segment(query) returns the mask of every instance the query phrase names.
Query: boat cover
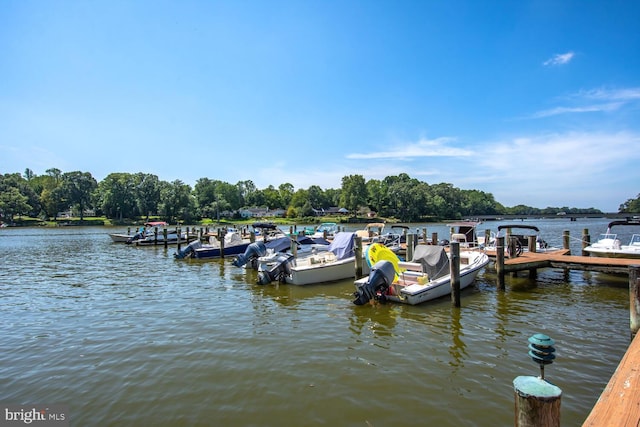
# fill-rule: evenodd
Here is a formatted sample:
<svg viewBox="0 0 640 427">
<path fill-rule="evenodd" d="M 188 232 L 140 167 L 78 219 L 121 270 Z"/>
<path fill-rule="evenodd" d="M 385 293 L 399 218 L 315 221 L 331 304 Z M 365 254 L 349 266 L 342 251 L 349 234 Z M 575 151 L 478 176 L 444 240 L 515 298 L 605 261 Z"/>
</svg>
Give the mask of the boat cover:
<svg viewBox="0 0 640 427">
<path fill-rule="evenodd" d="M 421 264 L 423 272 L 427 274 L 432 280 L 450 274 L 449 259 L 443 247 L 430 245 L 417 245 L 414 250 L 412 262 Z"/>
<path fill-rule="evenodd" d="M 340 260 L 353 256 L 354 256 L 354 239 L 355 233 L 351 232 L 340 232 L 335 235 L 333 240 L 329 246 L 328 250 L 334 253 L 339 261 Z"/>
</svg>

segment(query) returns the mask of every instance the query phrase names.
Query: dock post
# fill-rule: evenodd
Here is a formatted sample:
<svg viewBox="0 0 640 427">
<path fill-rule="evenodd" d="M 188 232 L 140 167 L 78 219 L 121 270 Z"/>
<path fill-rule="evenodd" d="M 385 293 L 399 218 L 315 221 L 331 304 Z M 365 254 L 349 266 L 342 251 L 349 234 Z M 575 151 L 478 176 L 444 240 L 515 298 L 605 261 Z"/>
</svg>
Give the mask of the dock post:
<svg viewBox="0 0 640 427">
<path fill-rule="evenodd" d="M 587 228 L 585 228 L 584 230 L 583 228 L 582 239 L 582 251 L 581 255 L 584 256 L 589 256 L 589 253 L 584 250 L 586 247 L 590 245 L 590 237 L 589 232 Z"/>
<path fill-rule="evenodd" d="M 180 251 L 181 247 L 181 238 L 180 240 L 181 234 L 181 229 L 179 228 L 176 229 L 177 235 L 177 251 Z M 168 245 L 166 233 L 165 234 L 164 243 L 164 247 L 167 248 L 167 244 Z M 187 232 L 187 237 L 188 235 L 188 230 Z"/>
<path fill-rule="evenodd" d="M 413 257 L 414 249 L 414 235 L 409 233 L 406 237 L 406 259 L 410 261 Z"/>
<path fill-rule="evenodd" d="M 544 379 L 544 365 L 551 364 L 555 356 L 554 340 L 543 334 L 536 334 L 528 339 L 530 351 L 528 353 L 536 363 L 540 364 L 541 376 L 537 377 L 529 376 L 519 376 L 513 380 L 515 400 L 515 427 L 560 427 L 560 411 L 562 390 Z"/>
<path fill-rule="evenodd" d="M 297 258 L 297 248 L 298 250 L 297 243 L 297 238 L 295 237 L 292 238 L 290 234 L 291 247 L 290 245 L 291 253 L 293 255 L 294 259 Z"/>
<path fill-rule="evenodd" d="M 158 241 L 158 228 L 156 225 L 154 228 L 154 245 L 157 245 Z"/>
<path fill-rule="evenodd" d="M 432 241 L 431 245 L 438 245 L 438 236 L 437 232 L 433 232 L 432 235 L 431 241 Z"/>
<path fill-rule="evenodd" d="M 427 244 L 427 228 L 425 227 L 422 232 L 422 240 L 423 244 Z"/>
<path fill-rule="evenodd" d="M 130 235 L 130 227 L 128 227 L 127 230 L 127 235 Z"/>
<path fill-rule="evenodd" d="M 485 236 L 484 245 L 485 247 L 489 245 L 491 242 L 490 243 L 491 235 L 491 230 L 489 229 L 485 229 Z"/>
<path fill-rule="evenodd" d="M 452 242 L 450 245 L 450 276 L 452 306 L 456 307 L 461 307 L 460 296 L 460 242 Z"/>
<path fill-rule="evenodd" d="M 219 234 L 220 253 L 220 258 L 223 259 L 224 257 L 224 251 L 225 235 L 226 233 L 220 230 L 219 231 L 218 236 Z"/>
<path fill-rule="evenodd" d="M 640 265 L 631 265 L 629 268 L 629 282 L 630 304 L 630 321 L 631 337 L 632 341 L 640 328 Z"/>
<path fill-rule="evenodd" d="M 565 249 L 570 250 L 570 234 L 569 230 L 564 230 L 563 233 L 563 249 Z"/>
<path fill-rule="evenodd" d="M 504 235 L 496 238 L 496 270 L 498 278 L 498 290 L 505 290 L 505 284 L 504 251 L 505 247 L 504 242 L 505 240 Z"/>
<path fill-rule="evenodd" d="M 362 242 L 362 238 L 357 236 L 354 238 L 355 264 L 355 279 L 362 277 L 363 273 L 363 261 Z"/>
<path fill-rule="evenodd" d="M 531 235 L 533 236 L 528 236 L 528 251 L 531 253 L 535 253 L 537 244 L 536 237 L 536 236 Z"/>
</svg>

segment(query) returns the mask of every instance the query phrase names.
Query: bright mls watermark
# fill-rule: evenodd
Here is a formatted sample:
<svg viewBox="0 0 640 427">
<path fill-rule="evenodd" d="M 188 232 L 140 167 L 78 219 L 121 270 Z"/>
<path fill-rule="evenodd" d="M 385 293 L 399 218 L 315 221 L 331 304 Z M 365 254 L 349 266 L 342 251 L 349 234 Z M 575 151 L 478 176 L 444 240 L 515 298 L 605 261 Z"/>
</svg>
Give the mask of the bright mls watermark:
<svg viewBox="0 0 640 427">
<path fill-rule="evenodd" d="M 67 405 L 26 405 L 0 404 L 0 427 L 24 425 L 31 425 L 41 427 L 69 427 L 69 414 Z"/>
</svg>

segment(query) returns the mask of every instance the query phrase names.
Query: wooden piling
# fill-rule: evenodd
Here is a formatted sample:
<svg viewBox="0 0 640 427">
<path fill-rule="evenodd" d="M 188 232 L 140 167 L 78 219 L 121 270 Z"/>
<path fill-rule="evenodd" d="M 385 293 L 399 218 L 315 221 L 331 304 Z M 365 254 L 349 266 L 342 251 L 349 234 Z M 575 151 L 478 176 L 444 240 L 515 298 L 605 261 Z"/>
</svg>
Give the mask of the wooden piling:
<svg viewBox="0 0 640 427">
<path fill-rule="evenodd" d="M 585 228 L 584 230 L 583 228 L 582 239 L 582 250 L 581 255 L 584 256 L 589 256 L 590 254 L 584 250 L 586 247 L 590 245 L 590 237 L 589 232 L 587 228 Z"/>
<path fill-rule="evenodd" d="M 570 249 L 570 231 L 568 230 L 564 230 L 563 233 L 563 249 L 571 250 Z"/>
<path fill-rule="evenodd" d="M 414 239 L 415 235 L 411 234 L 410 234 L 406 236 L 406 258 L 407 260 L 411 260 L 413 258 L 414 248 L 415 247 L 414 243 Z"/>
<path fill-rule="evenodd" d="M 220 252 L 220 258 L 223 259 L 224 257 L 224 249 L 225 237 L 225 233 L 223 232 L 219 232 L 219 236 Z"/>
<path fill-rule="evenodd" d="M 434 245 L 438 245 L 438 236 L 437 232 L 433 232 L 432 235 L 431 240 L 431 244 Z"/>
<path fill-rule="evenodd" d="M 154 245 L 157 245 L 158 241 L 158 228 L 156 225 L 154 228 Z M 166 239 L 165 240 L 166 242 Z"/>
<path fill-rule="evenodd" d="M 451 293 L 452 305 L 455 307 L 461 307 L 460 296 L 460 242 L 452 242 L 450 245 L 450 269 Z"/>
<path fill-rule="evenodd" d="M 640 328 L 640 265 L 631 265 L 629 268 L 629 284 L 630 306 L 630 326 L 632 341 Z"/>
<path fill-rule="evenodd" d="M 180 240 L 181 233 L 181 229 L 179 228 L 176 229 L 177 235 L 177 251 L 179 252 L 181 248 L 181 238 Z M 164 245 L 166 249 L 168 245 L 166 229 L 165 228 L 164 235 Z M 188 230 L 187 232 L 187 236 L 188 236 Z M 188 238 L 187 237 L 187 242 L 188 242 Z"/>
<path fill-rule="evenodd" d="M 496 238 L 496 269 L 498 281 L 497 286 L 499 290 L 505 290 L 505 269 L 504 264 L 505 260 L 504 253 L 504 235 Z"/>
<path fill-rule="evenodd" d="M 363 273 L 363 257 L 362 238 L 357 236 L 354 238 L 355 262 L 355 279 L 362 277 Z"/>
<path fill-rule="evenodd" d="M 513 382 L 514 386 L 515 404 L 515 427 L 559 427 L 560 423 L 561 389 L 542 378 L 529 376 L 519 376 Z"/>
</svg>

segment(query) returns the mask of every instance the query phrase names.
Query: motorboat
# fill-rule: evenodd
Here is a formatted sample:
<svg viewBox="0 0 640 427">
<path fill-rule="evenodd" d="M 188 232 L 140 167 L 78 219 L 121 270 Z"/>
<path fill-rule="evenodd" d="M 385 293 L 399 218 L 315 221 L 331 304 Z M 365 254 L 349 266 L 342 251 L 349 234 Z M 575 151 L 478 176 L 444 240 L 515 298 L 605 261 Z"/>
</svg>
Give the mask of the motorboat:
<svg viewBox="0 0 640 427">
<path fill-rule="evenodd" d="M 220 258 L 224 255 L 225 256 L 239 255 L 245 252 L 247 248 L 252 242 L 251 240 L 243 237 L 239 231 L 225 232 L 223 237 L 209 236 L 209 244 L 203 243 L 199 240 L 193 241 L 184 248 L 179 250 L 174 253 L 175 259 L 201 259 Z"/>
<path fill-rule="evenodd" d="M 385 223 L 367 223 L 363 230 L 358 230 L 355 232 L 357 237 L 361 238 L 363 243 L 367 244 L 370 243 L 378 242 L 381 236 L 383 236 L 385 227 Z"/>
<path fill-rule="evenodd" d="M 188 242 L 188 235 L 186 231 L 178 233 L 178 228 L 168 229 L 169 224 L 161 221 L 155 222 L 147 222 L 135 234 L 114 233 L 108 234 L 113 242 L 129 244 L 137 246 L 141 246 L 164 245 L 164 244 L 171 245 Z"/>
<path fill-rule="evenodd" d="M 207 233 L 209 243 L 203 243 L 199 240 L 192 242 L 183 249 L 177 251 L 173 256 L 177 259 L 186 259 L 190 258 L 201 259 L 221 258 L 223 256 L 238 256 L 244 254 L 252 243 L 257 242 L 265 243 L 283 238 L 289 239 L 275 224 L 269 223 L 257 222 L 252 225 L 255 237 L 255 242 L 253 239 L 244 237 L 241 231 L 232 227 L 228 227 L 222 231 Z"/>
<path fill-rule="evenodd" d="M 339 226 L 334 222 L 322 222 L 311 236 L 315 238 L 319 238 L 332 239 L 337 232 L 339 232 Z"/>
<path fill-rule="evenodd" d="M 355 259 L 355 232 L 340 232 L 335 234 L 334 238 L 325 251 L 317 251 L 303 257 L 297 257 L 290 253 L 275 253 L 258 258 L 258 283 L 265 285 L 274 281 L 296 285 L 305 285 L 337 281 L 355 277 L 356 272 Z M 368 269 L 363 262 L 363 274 L 368 274 Z"/>
<path fill-rule="evenodd" d="M 461 221 L 447 224 L 450 229 L 450 240 L 441 240 L 438 244 L 445 246 L 453 242 L 458 242 L 461 248 L 466 248 L 481 247 L 490 243 L 485 241 L 485 236 L 479 236 L 476 229 L 482 223 L 475 221 Z"/>
<path fill-rule="evenodd" d="M 616 233 L 612 233 L 613 226 L 640 226 L 640 220 L 633 219 L 631 220 L 621 220 L 613 221 L 608 224 L 607 231 L 601 234 L 596 242 L 584 248 L 583 250 L 593 256 L 601 257 L 624 258 L 640 258 L 640 234 L 636 233 L 632 235 L 627 245 L 622 244 L 621 240 Z"/>
<path fill-rule="evenodd" d="M 156 221 L 154 222 L 147 222 L 141 227 L 132 234 L 128 233 L 109 233 L 110 237 L 114 243 L 129 243 L 140 238 L 154 236 L 156 228 L 157 227 L 158 231 L 158 235 L 162 234 L 162 229 L 166 228 L 170 225 L 166 222 L 162 221 Z M 175 233 L 177 230 L 168 230 L 168 233 Z"/>
<path fill-rule="evenodd" d="M 268 256 L 272 256 L 275 254 L 288 251 L 295 256 L 304 256 L 327 250 L 330 242 L 323 238 L 314 238 L 304 235 L 295 235 L 291 236 L 285 236 L 266 241 L 257 241 L 250 244 L 246 249 L 244 253 L 238 255 L 233 261 L 233 265 L 239 267 L 247 266 L 247 268 L 258 269 L 258 258 Z"/>
<path fill-rule="evenodd" d="M 369 276 L 355 281 L 354 305 L 363 305 L 373 300 L 381 302 L 390 301 L 415 305 L 451 294 L 450 258 L 443 246 L 421 244 L 416 246 L 412 260 L 408 262 L 399 260 L 389 249 L 379 248 L 374 255 L 368 257 L 373 264 Z M 480 270 L 489 263 L 489 258 L 484 252 L 476 250 L 460 250 L 460 289 L 466 288 L 472 284 Z M 374 248 L 375 244 L 368 249 L 369 254 Z"/>
</svg>

